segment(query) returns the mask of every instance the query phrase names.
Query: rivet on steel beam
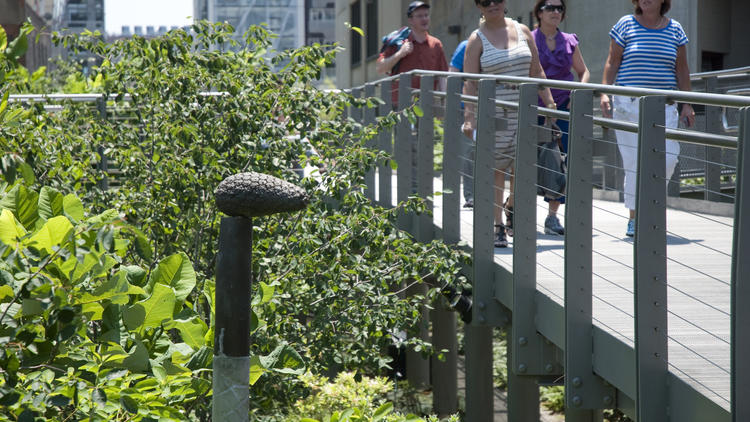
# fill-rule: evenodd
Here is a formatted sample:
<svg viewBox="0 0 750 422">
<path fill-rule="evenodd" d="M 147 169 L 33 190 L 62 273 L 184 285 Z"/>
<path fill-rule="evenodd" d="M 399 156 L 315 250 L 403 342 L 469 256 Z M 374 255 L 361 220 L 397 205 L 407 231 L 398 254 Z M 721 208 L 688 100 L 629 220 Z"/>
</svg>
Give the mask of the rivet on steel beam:
<svg viewBox="0 0 750 422">
<path fill-rule="evenodd" d="M 486 322 L 486 318 L 485 317 L 480 315 L 478 318 L 478 321 L 483 324 L 484 323 Z"/>
<path fill-rule="evenodd" d="M 552 373 L 554 368 L 554 366 L 550 363 L 549 363 L 545 365 L 545 372 L 550 373 Z"/>
<path fill-rule="evenodd" d="M 573 386 L 578 387 L 582 386 L 583 382 L 581 378 L 579 377 L 574 377 L 572 381 L 573 385 Z"/>
<path fill-rule="evenodd" d="M 518 365 L 518 372 L 521 373 L 526 373 L 527 369 L 527 366 L 524 364 L 522 363 Z"/>
<path fill-rule="evenodd" d="M 519 345 L 524 346 L 528 344 L 528 341 L 526 337 L 520 337 L 519 340 Z"/>
<path fill-rule="evenodd" d="M 580 407 L 583 403 L 583 402 L 580 396 L 574 396 L 572 400 L 573 405 L 577 407 Z"/>
<path fill-rule="evenodd" d="M 483 310 L 484 309 L 486 308 L 486 304 L 482 301 L 478 302 L 478 308 Z"/>
<path fill-rule="evenodd" d="M 603 402 L 606 406 L 610 406 L 613 402 L 613 400 L 611 396 L 607 395 L 606 394 L 603 398 Z"/>
</svg>

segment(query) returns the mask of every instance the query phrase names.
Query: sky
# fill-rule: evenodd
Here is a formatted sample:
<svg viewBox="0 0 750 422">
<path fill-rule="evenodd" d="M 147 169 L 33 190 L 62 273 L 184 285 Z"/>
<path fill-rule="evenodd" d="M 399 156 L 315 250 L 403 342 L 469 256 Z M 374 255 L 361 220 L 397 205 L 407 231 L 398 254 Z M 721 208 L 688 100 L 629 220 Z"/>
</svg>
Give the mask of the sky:
<svg viewBox="0 0 750 422">
<path fill-rule="evenodd" d="M 162 25 L 169 27 L 191 24 L 193 12 L 193 0 L 104 0 L 105 12 L 105 33 L 120 33 L 123 25 L 131 26 L 136 25 L 146 26 L 151 25 L 157 28 Z"/>
</svg>

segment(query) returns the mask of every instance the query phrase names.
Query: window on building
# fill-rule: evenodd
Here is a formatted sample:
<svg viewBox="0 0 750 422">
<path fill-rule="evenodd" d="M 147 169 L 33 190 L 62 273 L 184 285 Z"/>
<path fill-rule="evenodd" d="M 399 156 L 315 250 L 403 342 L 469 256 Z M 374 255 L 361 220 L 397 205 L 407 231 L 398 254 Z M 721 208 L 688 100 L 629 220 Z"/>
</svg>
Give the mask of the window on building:
<svg viewBox="0 0 750 422">
<path fill-rule="evenodd" d="M 350 30 L 350 38 L 351 60 L 352 65 L 359 65 L 362 61 L 362 53 L 361 36 L 356 31 Z M 350 22 L 353 27 L 362 28 L 361 15 L 361 0 L 356 0 L 350 7 Z"/>
<path fill-rule="evenodd" d="M 379 45 L 380 45 L 378 33 L 378 13 L 377 0 L 367 0 L 366 9 L 366 25 L 365 29 L 366 37 L 366 53 L 368 58 L 375 56 L 379 53 Z"/>
</svg>

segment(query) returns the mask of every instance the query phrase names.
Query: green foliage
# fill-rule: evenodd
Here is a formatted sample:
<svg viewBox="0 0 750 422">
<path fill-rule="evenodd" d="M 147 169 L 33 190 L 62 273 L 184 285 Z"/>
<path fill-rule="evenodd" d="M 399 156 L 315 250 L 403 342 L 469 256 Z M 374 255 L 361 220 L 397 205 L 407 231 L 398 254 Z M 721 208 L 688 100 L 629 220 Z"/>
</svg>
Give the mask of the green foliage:
<svg viewBox="0 0 750 422">
<path fill-rule="evenodd" d="M 325 377 L 306 374 L 301 378 L 303 384 L 312 391 L 309 396 L 298 401 L 295 405 L 295 413 L 288 416 L 287 421 L 294 422 L 308 422 L 319 421 L 332 422 L 336 421 L 387 422 L 437 422 L 438 418 L 431 416 L 425 419 L 413 414 L 405 415 L 394 411 L 394 404 L 385 400 L 387 393 L 392 390 L 392 383 L 384 378 L 372 378 L 364 376 L 358 377 L 355 373 L 344 372 L 337 375 L 332 383 Z M 450 422 L 459 421 L 456 416 L 446 419 Z"/>
<path fill-rule="evenodd" d="M 547 386 L 540 388 L 540 399 L 543 405 L 549 410 L 556 413 L 562 413 L 565 409 L 565 405 L 564 386 Z"/>
<path fill-rule="evenodd" d="M 84 78 L 70 65 L 71 74 L 38 75 L 39 86 L 60 86 L 61 81 L 87 81 L 85 86 L 67 85 L 70 89 L 102 92 L 109 100 L 96 104 L 59 101 L 53 114 L 37 104 L 0 103 L 0 142 L 7 153 L 0 162 L 3 217 L 0 233 L 6 269 L 0 284 L 0 300 L 8 315 L 0 320 L 0 336 L 16 340 L 0 360 L 4 403 L 0 414 L 14 419 L 25 411 L 44 418 L 182 419 L 204 420 L 210 412 L 210 374 L 213 334 L 212 310 L 219 216 L 212 191 L 226 176 L 249 170 L 271 174 L 302 185 L 313 198 L 307 209 L 294 215 L 275 215 L 254 220 L 252 329 L 251 408 L 253 419 L 282 418 L 308 391 L 298 374 L 350 371 L 377 376 L 390 366 L 386 348 L 398 341 L 397 333 L 414 331 L 422 307 L 445 285 L 462 283 L 457 275 L 468 257 L 437 242 L 422 245 L 395 227 L 395 218 L 401 212 L 425 212 L 424 203 L 417 199 L 386 209 L 372 206 L 362 193 L 365 171 L 389 158 L 362 145 L 380 129 L 390 127 L 404 115 L 384 116 L 372 127 L 363 127 L 343 116 L 348 106 L 375 107 L 378 101 L 315 89 L 313 83 L 334 59 L 334 48 L 318 46 L 272 53 L 270 35 L 261 27 L 252 28 L 234 52 L 221 47 L 232 43 L 230 26 L 200 22 L 189 32 L 178 30 L 156 39 L 133 38 L 106 44 L 94 33 L 54 36 L 56 43 L 99 57 L 102 63 Z M 433 283 L 427 298 L 416 296 L 406 299 L 397 293 L 401 288 L 428 279 Z M 293 168 L 307 166 L 320 169 L 316 177 L 301 178 Z M 431 354 L 431 345 L 414 339 L 404 345 Z M 12 92 L 27 90 L 33 85 L 17 82 Z M 13 70 L 13 59 L 3 56 L 2 67 Z"/>
</svg>

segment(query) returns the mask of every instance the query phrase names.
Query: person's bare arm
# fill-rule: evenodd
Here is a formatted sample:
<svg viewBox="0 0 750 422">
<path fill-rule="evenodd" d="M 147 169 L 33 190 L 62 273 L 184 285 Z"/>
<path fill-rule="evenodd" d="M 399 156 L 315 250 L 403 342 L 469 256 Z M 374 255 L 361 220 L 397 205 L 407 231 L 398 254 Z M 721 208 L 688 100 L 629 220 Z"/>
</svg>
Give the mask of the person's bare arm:
<svg viewBox="0 0 750 422">
<path fill-rule="evenodd" d="M 546 79 L 546 75 L 540 62 L 537 48 L 530 30 L 524 25 L 520 25 L 525 35 L 527 44 L 531 52 L 532 58 L 528 76 L 541 79 Z M 547 108 L 557 109 L 550 89 L 548 86 L 540 90 L 539 94 Z M 554 123 L 557 119 L 550 119 L 549 122 Z"/>
<path fill-rule="evenodd" d="M 464 73 L 480 73 L 480 58 L 482 51 L 482 43 L 475 31 L 470 37 L 468 41 L 464 57 Z M 476 105 L 470 102 L 466 102 L 464 109 L 465 114 L 464 119 L 463 131 L 465 135 L 471 139 L 476 125 Z M 463 94 L 469 96 L 475 96 L 477 93 L 477 83 L 474 79 L 469 79 L 464 81 Z"/>
<path fill-rule="evenodd" d="M 611 85 L 613 84 L 618 71 L 621 64 L 624 51 L 624 48 L 618 44 L 613 39 L 610 42 L 609 54 L 605 63 L 602 80 L 602 84 Z M 600 98 L 600 107 L 604 117 L 611 117 L 611 106 L 609 96 L 606 94 L 602 94 Z"/>
<path fill-rule="evenodd" d="M 413 45 L 407 38 L 404 42 L 398 51 L 392 55 L 388 57 L 379 57 L 376 64 L 376 71 L 381 74 L 386 74 L 390 73 L 394 66 L 403 58 L 409 54 L 413 51 Z"/>
<path fill-rule="evenodd" d="M 573 69 L 576 73 L 580 82 L 585 83 L 589 82 L 590 77 L 590 73 L 585 63 L 580 50 L 577 45 L 573 54 L 572 60 L 573 58 L 572 65 Z"/>
<path fill-rule="evenodd" d="M 691 89 L 690 74 L 687 55 L 687 50 L 685 45 L 678 47 L 676 61 L 676 77 L 679 90 L 684 91 L 690 91 Z M 687 127 L 692 127 L 695 122 L 695 113 L 691 104 L 683 103 L 682 109 L 680 117 Z"/>
</svg>

